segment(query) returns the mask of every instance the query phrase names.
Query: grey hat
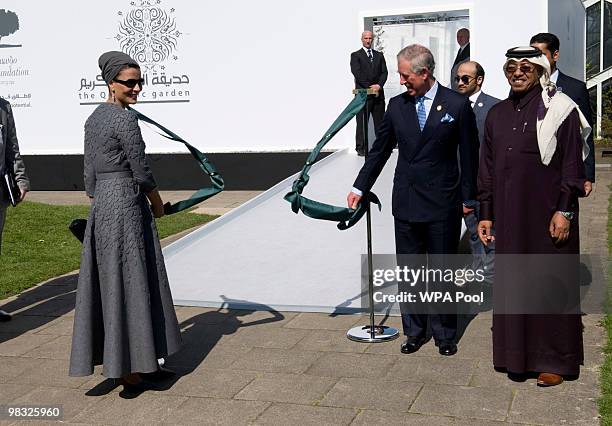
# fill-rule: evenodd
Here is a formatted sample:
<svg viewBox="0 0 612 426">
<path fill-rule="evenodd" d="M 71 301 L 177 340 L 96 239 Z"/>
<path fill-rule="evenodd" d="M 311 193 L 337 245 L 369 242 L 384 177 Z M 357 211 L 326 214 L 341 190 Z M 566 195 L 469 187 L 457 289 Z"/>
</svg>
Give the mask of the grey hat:
<svg viewBox="0 0 612 426">
<path fill-rule="evenodd" d="M 119 51 L 110 51 L 101 55 L 98 61 L 102 76 L 104 80 L 107 84 L 111 82 L 126 65 L 131 65 L 139 68 L 139 64 L 127 54 Z"/>
</svg>

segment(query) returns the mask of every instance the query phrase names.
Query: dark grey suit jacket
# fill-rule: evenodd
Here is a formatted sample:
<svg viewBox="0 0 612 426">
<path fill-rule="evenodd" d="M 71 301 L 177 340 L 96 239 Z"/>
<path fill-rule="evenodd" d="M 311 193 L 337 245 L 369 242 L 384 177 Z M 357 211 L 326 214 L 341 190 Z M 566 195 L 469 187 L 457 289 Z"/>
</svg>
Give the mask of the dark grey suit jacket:
<svg viewBox="0 0 612 426">
<path fill-rule="evenodd" d="M 478 130 L 478 136 L 480 144 L 482 145 L 484 138 L 484 126 L 487 115 L 492 106 L 501 101 L 499 99 L 494 97 L 487 94 L 481 91 L 475 102 L 473 108 L 474 113 L 476 117 L 476 122 Z"/>
<path fill-rule="evenodd" d="M 579 80 L 562 73 L 559 69 L 559 73 L 556 85 L 561 91 L 572 99 L 578 106 L 585 117 L 589 124 L 593 127 L 593 119 L 588 90 L 585 83 Z M 586 178 L 591 182 L 595 182 L 595 153 L 593 137 L 593 133 L 592 131 L 587 140 L 587 143 L 590 149 L 588 157 L 584 160 Z"/>
<path fill-rule="evenodd" d="M 0 123 L 1 127 L 0 132 L 0 174 L 3 174 L 8 162 L 12 164 L 13 170 L 15 174 L 17 182 L 20 188 L 30 190 L 30 183 L 25 171 L 25 166 L 20 154 L 15 124 L 10 103 L 3 99 L 0 99 Z M 8 200 L 0 184 L 0 208 L 6 206 L 8 202 Z"/>
</svg>

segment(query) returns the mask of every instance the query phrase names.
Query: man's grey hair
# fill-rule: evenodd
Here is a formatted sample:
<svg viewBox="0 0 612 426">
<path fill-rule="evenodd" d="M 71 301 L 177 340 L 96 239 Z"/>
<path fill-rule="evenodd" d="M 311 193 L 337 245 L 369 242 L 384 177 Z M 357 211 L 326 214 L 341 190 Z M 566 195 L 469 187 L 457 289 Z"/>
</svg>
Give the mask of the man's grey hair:
<svg viewBox="0 0 612 426">
<path fill-rule="evenodd" d="M 398 62 L 401 59 L 407 60 L 411 64 L 411 68 L 414 73 L 420 74 L 423 70 L 427 69 L 432 76 L 435 69 L 435 60 L 430 50 L 424 46 L 416 44 L 412 44 L 403 48 L 397 55 Z"/>
</svg>

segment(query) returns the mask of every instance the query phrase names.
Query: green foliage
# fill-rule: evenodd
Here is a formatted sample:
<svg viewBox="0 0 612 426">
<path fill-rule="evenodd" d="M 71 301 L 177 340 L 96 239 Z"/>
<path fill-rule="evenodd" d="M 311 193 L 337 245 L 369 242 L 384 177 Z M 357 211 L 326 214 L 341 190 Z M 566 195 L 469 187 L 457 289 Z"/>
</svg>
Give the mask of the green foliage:
<svg viewBox="0 0 612 426">
<path fill-rule="evenodd" d="M 2 253 L 0 257 L 0 299 L 16 294 L 38 283 L 69 272 L 79 268 L 81 247 L 80 242 L 72 235 L 67 226 L 74 218 L 87 218 L 89 206 L 56 206 L 26 201 L 15 208 L 9 207 L 2 241 Z M 160 239 L 176 233 L 203 224 L 215 218 L 214 216 L 202 215 L 186 212 L 183 212 L 156 220 Z"/>
</svg>

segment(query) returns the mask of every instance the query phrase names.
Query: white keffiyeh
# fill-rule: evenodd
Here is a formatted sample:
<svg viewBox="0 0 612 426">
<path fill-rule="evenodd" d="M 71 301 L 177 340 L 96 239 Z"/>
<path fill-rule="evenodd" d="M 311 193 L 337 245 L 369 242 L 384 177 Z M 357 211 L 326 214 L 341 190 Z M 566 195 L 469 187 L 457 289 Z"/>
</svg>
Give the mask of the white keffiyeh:
<svg viewBox="0 0 612 426">
<path fill-rule="evenodd" d="M 543 89 L 541 96 L 545 110 L 544 117 L 538 117 L 536 126 L 537 132 L 537 137 L 541 160 L 544 165 L 549 165 L 557 146 L 557 132 L 562 123 L 575 108 L 578 112 L 581 128 L 581 135 L 583 139 L 582 155 L 584 161 L 589 153 L 589 148 L 587 143 L 587 139 L 592 129 L 577 105 L 573 100 L 563 93 L 558 91 L 555 84 L 550 79 L 550 65 L 547 59 L 543 54 L 535 57 L 511 58 L 507 60 L 506 65 L 512 61 L 519 63 L 522 61 L 527 61 L 543 68 L 544 72 L 540 78 L 540 83 Z"/>
</svg>

